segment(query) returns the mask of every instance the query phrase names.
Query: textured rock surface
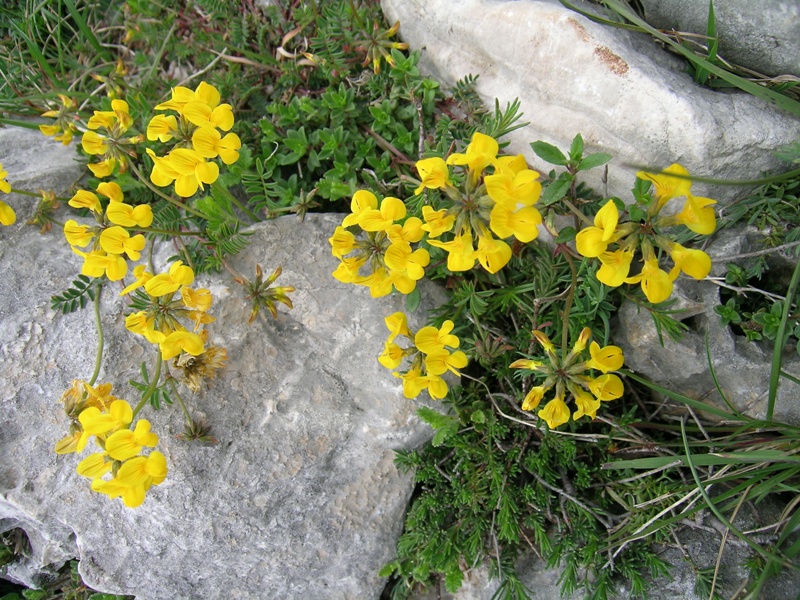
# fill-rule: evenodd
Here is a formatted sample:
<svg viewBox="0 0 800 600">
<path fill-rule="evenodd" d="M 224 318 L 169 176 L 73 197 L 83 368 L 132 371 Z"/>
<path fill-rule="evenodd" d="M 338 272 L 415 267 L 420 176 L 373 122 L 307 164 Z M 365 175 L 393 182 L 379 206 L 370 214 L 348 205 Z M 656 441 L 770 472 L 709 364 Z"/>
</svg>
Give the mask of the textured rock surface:
<svg viewBox="0 0 800 600">
<path fill-rule="evenodd" d="M 607 151 L 615 157 L 609 167 L 608 193 L 628 198 L 637 165 L 667 166 L 677 161 L 694 174 L 734 179 L 759 175 L 763 169 L 786 168 L 769 155 L 776 148 L 800 136 L 800 122 L 746 94 L 718 92 L 696 86 L 686 73 L 682 61 L 661 50 L 648 37 L 596 24 L 562 6 L 557 0 L 504 1 L 486 0 L 464 0 L 455 11 L 451 2 L 416 0 L 382 0 L 382 5 L 389 21 L 401 20 L 400 36 L 414 49 L 422 50 L 421 68 L 449 86 L 470 74 L 478 75 L 476 90 L 490 107 L 498 97 L 501 107 L 518 97 L 529 126 L 509 134 L 509 152 L 523 152 L 539 169 L 546 166 L 532 154 L 528 143 L 540 139 L 566 149 L 576 133 L 582 133 L 588 151 Z M 740 192 L 732 188 L 696 186 L 696 193 L 724 200 Z M 588 182 L 602 191 L 601 168 Z"/>
<path fill-rule="evenodd" d="M 775 76 L 783 74 L 791 74 L 800 77 L 800 4 L 794 0 L 760 0 L 756 3 L 749 0 L 717 0 L 714 4 L 717 33 L 719 37 L 719 54 L 726 59 L 764 74 Z M 709 0 L 641 0 L 646 18 L 650 24 L 657 28 L 705 35 L 707 30 Z"/>
<path fill-rule="evenodd" d="M 717 391 L 709 369 L 705 341 L 707 331 L 709 352 L 721 387 L 733 405 L 756 418 L 765 418 L 772 356 L 771 341 L 762 345 L 748 342 L 743 336 L 737 336 L 729 327 L 720 327 L 720 319 L 713 308 L 720 304 L 720 288 L 709 282 L 699 282 L 682 277 L 675 284 L 676 307 L 686 310 L 680 317 L 690 328 L 677 343 L 664 335 L 664 347 L 659 344 L 656 330 L 649 314 L 630 303 L 624 304 L 618 314 L 615 342 L 624 349 L 627 367 L 661 385 L 698 399 L 706 399 L 725 409 L 724 404 Z M 711 276 L 724 278 L 726 258 L 762 248 L 755 240 L 762 237 L 753 231 L 748 234 L 738 230 L 727 230 L 717 234 L 707 250 L 714 264 Z M 778 420 L 800 425 L 800 406 L 797 402 L 800 386 L 783 378 L 779 388 L 774 417 Z M 787 287 L 795 261 L 772 255 L 768 260 L 771 264 L 770 277 L 784 276 Z M 791 347 L 784 355 L 783 369 L 791 373 L 800 373 L 800 360 Z"/>
<path fill-rule="evenodd" d="M 402 299 L 371 300 L 367 289 L 339 284 L 329 274 L 336 267 L 325 242 L 341 218 L 334 215 L 309 215 L 302 226 L 293 217 L 257 225 L 249 248 L 231 263 L 249 277 L 258 261 L 267 270 L 284 265 L 279 284 L 296 286 L 294 311 L 282 313 L 276 322 L 264 317 L 247 326 L 249 310 L 239 286 L 223 275 L 205 280 L 215 294 L 213 340 L 226 346 L 231 360 L 223 375 L 204 393 L 189 400 L 212 425 L 219 444 L 209 448 L 177 441 L 183 423 L 178 408 L 149 414 L 171 471 L 163 484 L 151 490 L 144 505 L 134 511 L 89 490 L 89 481 L 76 474 L 77 456 L 55 456 L 52 445 L 65 434 L 67 423 L 57 399 L 73 377 L 87 378 L 93 368 L 96 338 L 91 309 L 61 317 L 51 311 L 49 296 L 66 288 L 79 270 L 79 261 L 57 232 L 42 238 L 33 227 L 0 228 L 0 378 L 4 383 L 0 392 L 0 530 L 22 526 L 32 540 L 32 556 L 9 575 L 29 582 L 49 563 L 55 568 L 72 555 L 81 558 L 80 571 L 88 585 L 107 592 L 135 594 L 139 600 L 170 598 L 377 598 L 384 584 L 376 573 L 393 555 L 414 477 L 399 475 L 393 464 L 393 450 L 421 444 L 430 429 L 415 418 L 415 405 L 404 399 L 396 381 L 375 360 L 386 336 L 383 316 L 402 307 Z M 117 396 L 133 399 L 128 380 L 137 377 L 140 361 L 153 362 L 153 350 L 123 329 L 124 307 L 115 297 L 116 285 L 104 289 L 102 317 L 107 349 L 99 382 L 112 381 Z M 12 163 L 8 163 L 11 180 L 17 182 Z"/>
</svg>

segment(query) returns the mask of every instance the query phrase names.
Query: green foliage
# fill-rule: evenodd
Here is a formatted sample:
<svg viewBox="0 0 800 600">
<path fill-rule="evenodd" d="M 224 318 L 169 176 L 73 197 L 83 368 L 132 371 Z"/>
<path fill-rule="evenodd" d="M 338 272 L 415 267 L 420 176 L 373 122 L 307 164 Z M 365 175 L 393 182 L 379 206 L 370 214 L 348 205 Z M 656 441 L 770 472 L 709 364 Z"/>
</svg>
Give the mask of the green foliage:
<svg viewBox="0 0 800 600">
<path fill-rule="evenodd" d="M 84 308 L 90 300 L 94 301 L 99 285 L 98 280 L 84 275 L 78 275 L 69 288 L 60 294 L 54 295 L 51 299 L 51 308 L 64 314 L 71 313 Z"/>
</svg>

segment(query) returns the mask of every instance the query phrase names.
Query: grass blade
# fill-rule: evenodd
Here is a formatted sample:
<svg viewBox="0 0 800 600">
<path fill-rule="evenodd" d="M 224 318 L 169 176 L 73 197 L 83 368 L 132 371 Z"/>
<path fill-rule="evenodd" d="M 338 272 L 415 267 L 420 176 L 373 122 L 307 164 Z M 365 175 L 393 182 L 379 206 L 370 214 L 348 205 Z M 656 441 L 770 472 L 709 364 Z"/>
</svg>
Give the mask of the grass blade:
<svg viewBox="0 0 800 600">
<path fill-rule="evenodd" d="M 787 292 L 784 304 L 780 323 L 776 337 L 771 367 L 769 386 L 769 390 L 766 420 L 771 421 L 773 417 L 778 388 L 780 380 L 781 370 L 782 354 L 786 333 L 787 323 L 791 308 L 794 294 L 800 279 L 800 260 L 794 270 Z"/>
</svg>

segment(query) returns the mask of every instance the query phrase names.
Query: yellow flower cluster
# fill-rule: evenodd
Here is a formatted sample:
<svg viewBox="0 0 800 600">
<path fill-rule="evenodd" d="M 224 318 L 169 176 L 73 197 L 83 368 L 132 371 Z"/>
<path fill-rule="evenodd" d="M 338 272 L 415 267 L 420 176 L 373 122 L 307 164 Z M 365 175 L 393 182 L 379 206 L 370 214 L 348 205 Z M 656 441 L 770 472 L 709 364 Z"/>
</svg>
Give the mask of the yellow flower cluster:
<svg viewBox="0 0 800 600">
<path fill-rule="evenodd" d="M 72 141 L 74 134 L 77 130 L 75 126 L 77 103 L 75 100 L 61 94 L 58 95 L 62 105 L 57 109 L 46 111 L 40 116 L 48 118 L 55 118 L 55 122 L 50 124 L 45 124 L 39 125 L 40 131 L 47 136 L 53 136 L 55 140 L 60 141 L 66 146 Z"/>
<path fill-rule="evenodd" d="M 128 315 L 125 322 L 127 330 L 144 337 L 151 343 L 159 346 L 163 361 L 174 358 L 183 352 L 195 357 L 201 355 L 205 350 L 205 332 L 195 333 L 202 325 L 210 323 L 215 320 L 208 312 L 212 303 L 212 296 L 210 290 L 204 288 L 196 289 L 189 287 L 194 281 L 194 271 L 180 261 L 176 261 L 171 266 L 168 272 L 157 275 L 148 272 L 143 264 L 134 269 L 135 281 L 121 291 L 122 296 L 142 286 L 150 301 L 148 308 Z M 187 330 L 181 323 L 181 318 L 193 323 L 193 331 Z M 180 299 L 175 299 L 175 293 L 180 291 Z"/>
<path fill-rule="evenodd" d="M 436 157 L 417 161 L 416 166 L 422 179 L 415 193 L 419 195 L 425 188 L 442 190 L 447 199 L 438 211 L 429 206 L 423 207 L 424 229 L 428 234 L 428 244 L 448 251 L 447 267 L 453 272 L 471 270 L 477 260 L 489 273 L 496 273 L 508 263 L 512 254 L 511 248 L 505 240 L 512 238 L 524 243 L 534 240 L 538 235 L 538 226 L 543 219 L 534 205 L 540 198 L 542 187 L 538 180 L 540 174 L 528 168 L 523 155 L 498 157 L 498 142 L 489 136 L 476 132 L 464 153 L 452 153 L 446 160 Z M 462 189 L 452 185 L 448 165 L 465 166 L 468 175 Z M 448 241 L 434 239 L 453 231 L 454 237 Z"/>
<path fill-rule="evenodd" d="M 4 226 L 10 226 L 16 222 L 16 215 L 13 209 L 6 203 L 0 200 L 0 223 Z M 11 185 L 7 180 L 8 172 L 2 168 L 2 164 L 0 164 L 0 192 L 7 194 L 11 193 Z"/>
<path fill-rule="evenodd" d="M 520 359 L 511 364 L 511 368 L 530 370 L 545 378 L 544 382 L 531 388 L 522 402 L 522 409 L 528 411 L 536 409 L 550 389 L 555 388 L 555 396 L 537 414 L 552 430 L 568 422 L 570 418 L 570 410 L 565 401 L 568 394 L 574 400 L 576 408 L 571 417 L 575 422 L 585 415 L 594 419 L 602 401 L 608 401 L 622 397 L 623 384 L 620 378 L 612 372 L 621 368 L 624 362 L 622 350 L 616 346 L 601 347 L 593 341 L 589 348 L 590 359 L 586 360 L 585 355 L 586 346 L 591 336 L 591 330 L 585 327 L 570 352 L 561 360 L 552 342 L 542 331 L 534 330 L 532 334 L 544 348 L 546 361 Z M 596 369 L 603 374 L 595 377 L 590 373 Z"/>
<path fill-rule="evenodd" d="M 67 203 L 72 207 L 89 209 L 95 217 L 97 225 L 91 226 L 69 219 L 64 225 L 64 234 L 73 251 L 85 260 L 80 273 L 92 277 L 101 277 L 105 275 L 112 281 L 119 281 L 129 272 L 126 258 L 137 262 L 146 243 L 144 236 L 140 234 L 131 235 L 130 230 L 149 226 L 154 218 L 150 205 L 133 206 L 125 203 L 122 190 L 116 182 L 103 182 L 97 185 L 97 192 L 110 201 L 105 209 L 96 193 L 80 189 Z M 91 246 L 89 251 L 78 250 Z"/>
<path fill-rule="evenodd" d="M 406 315 L 400 311 L 386 317 L 385 322 L 390 333 L 383 352 L 378 359 L 383 366 L 390 370 L 396 370 L 406 357 L 411 359 L 410 369 L 393 375 L 402 379 L 404 396 L 408 398 L 415 398 L 425 389 L 433 399 L 443 399 L 449 390 L 442 376 L 448 371 L 460 376 L 458 369 L 466 367 L 468 360 L 463 351 L 452 352 L 447 348 L 458 348 L 460 344 L 459 338 L 451 333 L 455 324 L 447 319 L 440 328 L 429 326 L 423 327 L 415 334 L 409 330 Z M 413 345 L 404 349 L 395 342 L 398 336 L 405 336 Z"/>
<path fill-rule="evenodd" d="M 202 81 L 194 91 L 180 86 L 173 88 L 170 100 L 155 107 L 158 111 L 174 111 L 179 115 L 155 115 L 147 126 L 147 140 L 165 143 L 174 140 L 174 147 L 166 156 L 158 157 L 152 150 L 147 150 L 155 165 L 149 177 L 153 184 L 164 188 L 174 183 L 175 194 L 182 197 L 190 197 L 205 184 L 213 184 L 219 176 L 219 166 L 212 160 L 218 157 L 228 166 L 238 160 L 241 141 L 235 133 L 227 133 L 223 136 L 220 132 L 229 132 L 235 122 L 232 107 L 228 104 L 221 104 L 220 92 L 213 86 Z"/>
<path fill-rule="evenodd" d="M 111 103 L 112 111 L 94 111 L 93 115 L 87 122 L 88 131 L 83 134 L 81 142 L 82 148 L 87 154 L 100 156 L 102 160 L 97 163 L 90 163 L 88 167 L 96 177 L 101 178 L 111 175 L 118 163 L 122 174 L 127 171 L 129 156 L 133 157 L 136 155 L 132 148 L 126 148 L 139 143 L 144 139 L 140 136 L 125 137 L 133 122 L 127 103 L 120 99 L 114 99 Z M 101 129 L 106 131 L 102 134 L 96 132 Z"/>
<path fill-rule="evenodd" d="M 152 451 L 147 455 L 142 455 L 143 448 L 154 448 L 158 443 L 158 436 L 150 431 L 151 425 L 146 419 L 139 419 L 132 429 L 134 414 L 129 403 L 111 395 L 112 385 L 107 383 L 94 387 L 82 380 L 75 380 L 72 386 L 61 397 L 66 411 L 72 420 L 71 433 L 56 444 L 55 451 L 59 454 L 82 453 L 92 435 L 102 451 L 93 453 L 81 460 L 77 467 L 77 473 L 92 480 L 92 490 L 107 495 L 110 499 L 121 497 L 124 504 L 132 508 L 142 504 L 146 493 L 150 488 L 163 482 L 167 474 L 166 458 L 161 452 Z M 111 473 L 112 479 L 103 478 Z"/>
<path fill-rule="evenodd" d="M 639 171 L 637 177 L 655 184 L 655 198 L 648 197 L 647 211 L 641 211 L 644 218 L 620 223 L 620 212 L 612 200 L 607 201 L 594 217 L 594 226 L 581 229 L 576 238 L 576 247 L 581 256 L 600 259 L 601 266 L 597 273 L 598 280 L 611 287 L 617 287 L 625 283 L 640 283 L 648 300 L 653 303 L 665 301 L 672 293 L 674 280 L 682 272 L 698 280 L 705 278 L 711 270 L 711 259 L 704 251 L 686 248 L 670 239 L 662 233 L 662 229 L 682 224 L 697 234 L 708 235 L 714 232 L 716 223 L 713 207 L 716 201 L 706 198 L 693 196 L 690 192 L 691 184 L 686 169 L 674 163 L 659 176 Z M 660 216 L 661 211 L 670 199 L 686 197 L 682 211 L 673 216 Z M 668 272 L 660 268 L 655 248 L 659 248 L 670 256 L 675 266 Z M 643 264 L 640 274 L 628 276 L 637 248 L 641 249 Z"/>
<path fill-rule="evenodd" d="M 340 259 L 340 264 L 332 276 L 342 282 L 368 286 L 373 298 L 388 295 L 394 288 L 404 294 L 410 294 L 416 287 L 416 282 L 424 276 L 424 267 L 429 264 L 430 256 L 426 249 L 412 250 L 411 244 L 420 241 L 424 234 L 422 222 L 418 217 L 406 217 L 406 206 L 402 200 L 392 197 L 384 198 L 378 207 L 378 199 L 372 192 L 361 190 L 354 194 L 351 204 L 351 214 L 347 215 L 329 240 L 333 255 Z M 367 235 L 359 240 L 347 227 L 357 227 Z M 369 275 L 361 275 L 360 270 L 365 264 L 370 271 Z"/>
</svg>

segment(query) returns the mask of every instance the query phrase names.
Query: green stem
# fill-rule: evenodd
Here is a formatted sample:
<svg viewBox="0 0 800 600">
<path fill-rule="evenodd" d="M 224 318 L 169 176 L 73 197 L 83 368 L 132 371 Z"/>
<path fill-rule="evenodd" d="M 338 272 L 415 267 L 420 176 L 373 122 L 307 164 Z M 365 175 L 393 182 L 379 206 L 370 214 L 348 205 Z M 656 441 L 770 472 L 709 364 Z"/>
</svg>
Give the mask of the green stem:
<svg viewBox="0 0 800 600">
<path fill-rule="evenodd" d="M 260 221 L 257 215 L 256 215 L 231 194 L 228 189 L 217 180 L 212 184 L 212 188 L 218 192 L 224 195 L 236 206 L 243 212 L 256 222 Z"/>
<path fill-rule="evenodd" d="M 158 350 L 155 371 L 155 373 L 150 382 L 150 385 L 143 395 L 141 399 L 134 409 L 133 412 L 133 419 L 139 413 L 156 389 L 158 381 L 160 377 L 162 361 L 162 354 L 160 350 Z"/>
<path fill-rule="evenodd" d="M 141 181 L 152 191 L 157 195 L 177 207 L 195 216 L 206 220 L 207 218 L 203 213 L 163 193 L 146 178 L 136 167 L 130 160 L 129 162 L 129 166 Z"/>
<path fill-rule="evenodd" d="M 593 222 L 588 216 L 583 213 L 568 200 L 566 198 L 562 198 L 561 202 L 571 210 L 585 225 L 592 226 Z"/>
<path fill-rule="evenodd" d="M 189 412 L 181 396 L 178 392 L 174 377 L 169 377 L 170 386 L 174 395 L 177 399 L 181 407 L 186 419 L 188 425 L 192 425 L 193 421 Z"/>
<path fill-rule="evenodd" d="M 95 365 L 93 373 L 89 381 L 89 386 L 94 386 L 95 383 L 98 377 L 102 362 L 102 357 L 104 346 L 104 337 L 100 313 L 100 301 L 103 287 L 101 282 L 97 287 L 94 298 L 94 312 L 96 327 L 98 334 L 98 340 Z"/>
<path fill-rule="evenodd" d="M 15 188 L 12 187 L 10 193 L 13 193 L 37 198 L 41 198 L 42 194 L 40 193 L 32 192 Z M 60 197 L 56 196 L 55 199 L 61 201 L 65 201 L 65 202 L 70 200 L 70 198 Z"/>
<path fill-rule="evenodd" d="M 566 259 L 570 268 L 571 274 L 571 284 L 565 301 L 564 310 L 562 321 L 562 361 L 566 360 L 568 342 L 569 328 L 569 319 L 576 286 L 577 286 L 577 273 L 573 258 L 566 252 L 562 254 Z"/>
<path fill-rule="evenodd" d="M 800 280 L 800 262 L 798 262 L 793 273 L 786 296 L 784 304 L 780 323 L 775 342 L 772 361 L 769 385 L 769 390 L 766 420 L 771 421 L 773 417 L 781 371 L 782 352 L 785 341 L 785 334 L 794 294 Z"/>
<path fill-rule="evenodd" d="M 202 236 L 204 232 L 196 231 L 166 230 L 146 227 L 139 227 L 135 230 L 146 233 L 150 233 L 162 235 L 179 236 Z"/>
<path fill-rule="evenodd" d="M 4 118 L 0 118 L 0 124 L 8 125 L 30 129 L 39 130 L 39 124 L 28 121 L 23 121 L 11 119 Z"/>
</svg>

